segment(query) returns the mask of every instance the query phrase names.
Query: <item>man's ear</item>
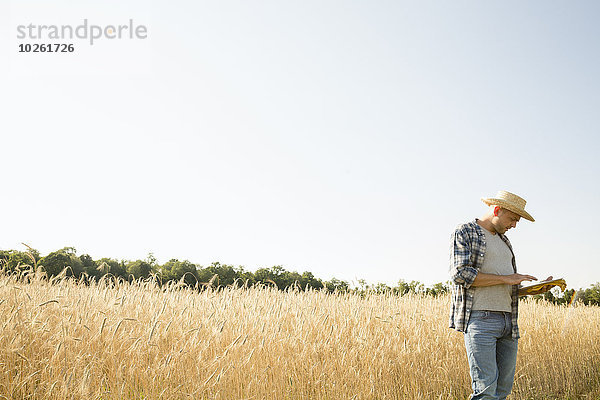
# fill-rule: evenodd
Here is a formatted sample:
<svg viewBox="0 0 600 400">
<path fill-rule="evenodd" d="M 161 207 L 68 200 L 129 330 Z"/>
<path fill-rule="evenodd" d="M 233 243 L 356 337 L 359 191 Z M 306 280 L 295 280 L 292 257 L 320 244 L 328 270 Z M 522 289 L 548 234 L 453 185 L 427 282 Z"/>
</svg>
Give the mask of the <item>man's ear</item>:
<svg viewBox="0 0 600 400">
<path fill-rule="evenodd" d="M 493 212 L 494 216 L 498 216 L 498 214 L 501 208 L 499 206 L 495 206 Z"/>
</svg>

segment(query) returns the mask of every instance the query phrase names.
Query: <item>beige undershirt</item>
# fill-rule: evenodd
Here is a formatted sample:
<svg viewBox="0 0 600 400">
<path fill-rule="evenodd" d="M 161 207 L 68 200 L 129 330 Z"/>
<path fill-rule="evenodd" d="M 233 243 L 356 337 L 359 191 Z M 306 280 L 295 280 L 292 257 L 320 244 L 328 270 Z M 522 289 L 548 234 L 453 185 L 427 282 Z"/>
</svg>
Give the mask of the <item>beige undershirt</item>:
<svg viewBox="0 0 600 400">
<path fill-rule="evenodd" d="M 493 234 L 486 229 L 482 228 L 485 234 L 486 248 L 483 264 L 480 272 L 489 274 L 504 275 L 509 275 L 514 273 L 512 262 L 512 253 L 507 244 L 500 238 L 499 234 Z M 483 287 L 475 287 L 472 310 L 504 311 L 508 312 L 512 312 L 511 301 L 511 293 L 512 289 L 511 285 L 503 284 Z"/>
</svg>

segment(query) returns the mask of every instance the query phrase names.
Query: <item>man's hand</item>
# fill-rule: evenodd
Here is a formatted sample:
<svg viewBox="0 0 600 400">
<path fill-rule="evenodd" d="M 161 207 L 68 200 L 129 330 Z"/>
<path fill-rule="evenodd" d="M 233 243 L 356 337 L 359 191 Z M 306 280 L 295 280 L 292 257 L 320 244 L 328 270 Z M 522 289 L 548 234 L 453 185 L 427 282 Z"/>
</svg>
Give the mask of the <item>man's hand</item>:
<svg viewBox="0 0 600 400">
<path fill-rule="evenodd" d="M 479 272 L 473 282 L 472 286 L 477 287 L 481 287 L 497 285 L 505 284 L 512 285 L 517 285 L 524 281 L 528 281 L 537 280 L 537 278 L 531 275 L 526 275 L 517 273 L 509 275 L 499 275 L 483 273 Z"/>
<path fill-rule="evenodd" d="M 507 275 L 505 276 L 506 284 L 514 285 L 518 285 L 522 283 L 524 281 L 530 281 L 537 280 L 537 278 L 531 275 L 529 275 L 514 273 L 516 274 Z"/>
</svg>

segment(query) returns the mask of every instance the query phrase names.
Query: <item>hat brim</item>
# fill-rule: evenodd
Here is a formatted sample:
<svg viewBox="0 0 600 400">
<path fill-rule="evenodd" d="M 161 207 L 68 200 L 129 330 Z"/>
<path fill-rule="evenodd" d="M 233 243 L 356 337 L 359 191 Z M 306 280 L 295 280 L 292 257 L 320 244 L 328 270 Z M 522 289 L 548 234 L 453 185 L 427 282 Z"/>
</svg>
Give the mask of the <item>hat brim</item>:
<svg viewBox="0 0 600 400">
<path fill-rule="evenodd" d="M 516 207 L 512 204 L 505 201 L 501 199 L 495 198 L 480 198 L 487 206 L 493 205 L 497 205 L 503 208 L 507 209 L 511 211 L 532 222 L 535 222 L 535 219 L 527 212 L 523 209 Z"/>
</svg>

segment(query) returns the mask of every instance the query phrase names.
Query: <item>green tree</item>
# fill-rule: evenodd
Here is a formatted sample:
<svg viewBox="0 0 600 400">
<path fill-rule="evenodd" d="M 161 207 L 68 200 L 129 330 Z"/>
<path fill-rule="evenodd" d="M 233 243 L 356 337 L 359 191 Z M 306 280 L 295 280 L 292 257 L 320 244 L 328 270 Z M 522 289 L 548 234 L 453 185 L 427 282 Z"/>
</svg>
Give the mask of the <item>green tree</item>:
<svg viewBox="0 0 600 400">
<path fill-rule="evenodd" d="M 150 252 L 147 257 L 145 261 L 152 266 L 152 267 L 154 270 L 157 266 L 158 268 L 157 260 L 152 252 Z"/>
<path fill-rule="evenodd" d="M 287 272 L 282 266 L 278 265 L 270 268 L 261 268 L 257 270 L 254 274 L 256 281 L 264 283 L 274 282 L 277 287 L 282 290 L 286 289 L 288 287 L 301 278 L 300 274 Z"/>
<path fill-rule="evenodd" d="M 128 276 L 132 275 L 136 279 L 143 278 L 147 278 L 152 270 L 151 265 L 145 261 L 139 260 L 134 261 L 126 263 L 126 271 Z"/>
<path fill-rule="evenodd" d="M 589 305 L 600 305 L 600 282 L 598 282 L 594 284 L 589 288 L 585 289 L 582 296 L 584 304 Z"/>
<path fill-rule="evenodd" d="M 450 289 L 449 285 L 439 282 L 441 283 L 436 283 L 431 287 L 426 289 L 425 292 L 426 294 L 434 296 L 434 297 L 448 293 Z"/>
<path fill-rule="evenodd" d="M 306 271 L 302 273 L 300 283 L 301 287 L 305 290 L 308 288 L 312 288 L 318 290 L 322 289 L 324 286 L 321 280 L 316 278 L 311 272 Z"/>
<path fill-rule="evenodd" d="M 91 277 L 97 277 L 101 276 L 101 273 L 96 262 L 92 259 L 92 257 L 87 254 L 84 254 L 79 257 L 80 260 L 82 265 L 83 271 L 84 272 Z"/>
<path fill-rule="evenodd" d="M 116 260 L 108 258 L 102 258 L 96 262 L 97 264 L 97 268 L 100 272 L 99 276 L 104 276 L 102 275 L 110 274 L 117 277 L 127 278 L 127 274 L 126 267 L 125 263 L 122 261 L 120 262 Z"/>
<path fill-rule="evenodd" d="M 397 291 L 393 288 L 384 283 L 377 283 L 373 288 L 373 289 L 375 292 L 376 293 L 382 294 L 391 293 L 396 293 Z"/>
<path fill-rule="evenodd" d="M 24 252 L 12 250 L 0 250 L 0 269 L 4 268 L 8 271 L 13 271 L 19 268 L 24 268 L 27 266 L 33 267 L 40 259 L 40 255 L 38 251 L 34 249 L 32 249 L 27 252 Z"/>
<path fill-rule="evenodd" d="M 71 276 L 79 277 L 83 271 L 83 263 L 76 255 L 76 250 L 72 247 L 66 247 L 62 249 L 51 253 L 40 259 L 39 263 L 44 269 L 49 276 L 55 276 L 61 273 L 65 269 L 67 268 L 66 275 Z"/>
<path fill-rule="evenodd" d="M 158 268 L 159 273 L 162 277 L 164 282 L 171 280 L 179 281 L 181 278 L 185 276 L 184 281 L 186 284 L 194 286 L 198 281 L 198 274 L 196 265 L 186 260 L 184 261 L 180 261 L 176 259 L 171 259 L 171 260 Z"/>
<path fill-rule="evenodd" d="M 327 291 L 331 293 L 336 292 L 346 292 L 349 290 L 349 286 L 347 282 L 334 278 L 331 279 L 331 280 L 324 282 L 324 286 L 326 287 Z"/>
<path fill-rule="evenodd" d="M 398 283 L 398 286 L 396 287 L 397 291 L 400 295 L 404 295 L 409 293 L 411 289 L 410 285 L 408 283 L 401 279 Z"/>
<path fill-rule="evenodd" d="M 213 262 L 210 266 L 198 269 L 197 275 L 200 282 L 205 283 L 213 282 L 213 286 L 217 286 L 222 287 L 231 285 L 235 282 L 240 285 L 248 284 L 250 286 L 256 282 L 253 274 L 245 271 L 242 266 L 235 267 L 217 262 Z M 217 278 L 213 280 L 216 274 Z"/>
</svg>

